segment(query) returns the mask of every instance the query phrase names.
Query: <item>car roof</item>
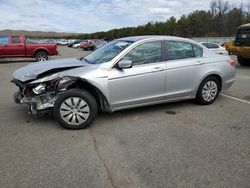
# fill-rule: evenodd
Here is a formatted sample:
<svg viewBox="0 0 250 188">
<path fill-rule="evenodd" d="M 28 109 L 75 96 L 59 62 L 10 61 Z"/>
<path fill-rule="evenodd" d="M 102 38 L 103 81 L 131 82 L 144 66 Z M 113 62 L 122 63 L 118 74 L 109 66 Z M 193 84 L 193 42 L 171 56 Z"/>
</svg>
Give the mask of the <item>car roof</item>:
<svg viewBox="0 0 250 188">
<path fill-rule="evenodd" d="M 204 44 L 205 43 L 209 44 L 213 44 L 220 45 L 218 43 L 212 42 L 200 42 L 198 43 Z"/>
<path fill-rule="evenodd" d="M 240 29 L 247 28 L 245 29 L 250 29 L 250 23 L 242 25 L 238 28 Z"/>
<path fill-rule="evenodd" d="M 129 41 L 133 41 L 134 42 L 148 39 L 152 39 L 167 40 L 179 40 L 192 41 L 192 40 L 185 38 L 178 37 L 172 36 L 156 35 L 146 35 L 142 36 L 136 36 L 126 37 L 118 39 L 119 40 Z"/>
</svg>

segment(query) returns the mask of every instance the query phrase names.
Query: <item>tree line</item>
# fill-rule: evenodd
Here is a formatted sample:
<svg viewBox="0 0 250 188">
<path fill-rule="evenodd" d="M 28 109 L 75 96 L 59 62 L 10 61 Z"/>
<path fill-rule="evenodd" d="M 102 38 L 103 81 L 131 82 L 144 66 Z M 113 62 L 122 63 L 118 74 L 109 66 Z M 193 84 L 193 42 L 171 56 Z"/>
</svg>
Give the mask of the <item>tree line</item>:
<svg viewBox="0 0 250 188">
<path fill-rule="evenodd" d="M 164 22 L 157 21 L 155 22 L 150 22 L 146 24 L 135 27 L 126 27 L 118 29 L 113 29 L 108 31 L 96 32 L 95 33 L 66 36 L 63 38 L 72 39 L 101 39 L 112 40 L 118 38 L 129 36 L 142 35 L 170 35 L 184 37 L 188 38 L 197 37 L 226 37 L 235 36 L 236 33 L 239 26 L 246 23 L 250 23 L 250 1 L 246 4 L 241 4 L 237 6 L 233 5 L 229 1 L 221 0 L 214 0 L 210 2 L 210 9 L 206 11 L 204 10 L 197 10 L 192 12 L 187 15 L 183 15 L 178 19 L 172 16 Z"/>
<path fill-rule="evenodd" d="M 238 27 L 243 24 L 250 22 L 250 0 L 248 4 L 241 4 L 237 6 L 233 5 L 229 1 L 219 0 L 213 0 L 210 4 L 210 10 L 206 11 L 204 10 L 197 10 L 187 15 L 183 15 L 178 19 L 172 17 L 163 22 L 155 21 L 157 22 L 150 22 L 146 24 L 135 27 L 126 27 L 118 29 L 114 29 L 104 32 L 99 32 L 66 37 L 67 38 L 73 38 L 88 39 L 92 38 L 101 39 L 111 40 L 117 38 L 129 36 L 140 35 L 170 35 L 190 38 L 195 37 L 217 37 L 221 36 L 225 37 L 230 36 L 235 36 Z"/>
</svg>

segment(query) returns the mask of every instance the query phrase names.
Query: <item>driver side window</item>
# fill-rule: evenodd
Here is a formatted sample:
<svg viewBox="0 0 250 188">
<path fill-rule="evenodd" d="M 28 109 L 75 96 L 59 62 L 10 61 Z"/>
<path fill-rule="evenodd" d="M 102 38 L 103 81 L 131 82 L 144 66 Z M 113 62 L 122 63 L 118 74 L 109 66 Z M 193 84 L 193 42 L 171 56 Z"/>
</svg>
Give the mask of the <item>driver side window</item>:
<svg viewBox="0 0 250 188">
<path fill-rule="evenodd" d="M 161 41 L 154 41 L 152 42 L 147 42 L 140 45 L 136 47 L 126 54 L 123 58 L 123 59 L 127 60 L 131 60 L 133 63 L 133 65 L 139 65 L 144 64 L 161 62 L 162 61 L 161 46 Z"/>
</svg>

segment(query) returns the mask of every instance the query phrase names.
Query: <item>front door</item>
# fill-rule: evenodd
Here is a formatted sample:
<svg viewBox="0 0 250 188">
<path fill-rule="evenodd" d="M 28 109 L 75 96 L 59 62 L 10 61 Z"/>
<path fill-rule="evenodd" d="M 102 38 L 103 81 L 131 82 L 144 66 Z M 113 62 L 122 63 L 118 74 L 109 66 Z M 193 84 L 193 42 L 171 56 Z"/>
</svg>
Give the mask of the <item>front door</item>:
<svg viewBox="0 0 250 188">
<path fill-rule="evenodd" d="M 162 101 L 165 99 L 166 73 L 166 65 L 162 56 L 162 41 L 151 41 L 139 45 L 134 48 L 125 55 L 122 59 L 132 60 L 133 64 L 132 68 L 128 68 L 120 70 L 114 67 L 109 73 L 109 86 L 110 98 L 111 104 L 114 109 L 119 109 L 153 103 L 155 103 L 158 101 Z"/>
</svg>

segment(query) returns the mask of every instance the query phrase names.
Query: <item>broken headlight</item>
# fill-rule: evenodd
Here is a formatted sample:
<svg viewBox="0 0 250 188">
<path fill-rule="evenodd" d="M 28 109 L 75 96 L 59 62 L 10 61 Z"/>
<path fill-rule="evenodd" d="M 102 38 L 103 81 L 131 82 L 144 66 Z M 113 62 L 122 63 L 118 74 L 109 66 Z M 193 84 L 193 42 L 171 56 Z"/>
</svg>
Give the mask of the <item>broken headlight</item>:
<svg viewBox="0 0 250 188">
<path fill-rule="evenodd" d="M 42 94 L 46 92 L 53 92 L 55 91 L 55 87 L 57 83 L 60 78 L 55 78 L 55 79 L 48 81 L 40 83 L 34 86 L 33 85 L 32 92 L 37 95 L 38 95 Z"/>
<path fill-rule="evenodd" d="M 46 84 L 44 83 L 42 83 L 40 84 L 31 90 L 36 94 L 37 94 L 37 95 L 45 92 L 46 90 Z"/>
</svg>

